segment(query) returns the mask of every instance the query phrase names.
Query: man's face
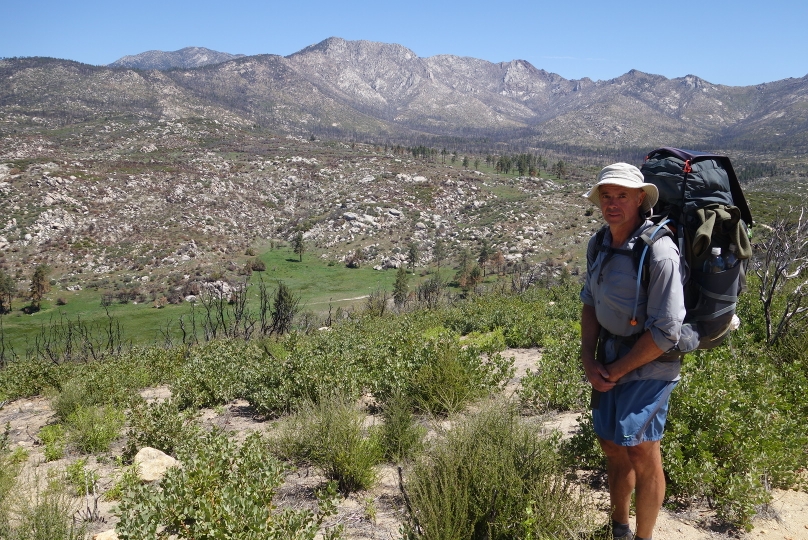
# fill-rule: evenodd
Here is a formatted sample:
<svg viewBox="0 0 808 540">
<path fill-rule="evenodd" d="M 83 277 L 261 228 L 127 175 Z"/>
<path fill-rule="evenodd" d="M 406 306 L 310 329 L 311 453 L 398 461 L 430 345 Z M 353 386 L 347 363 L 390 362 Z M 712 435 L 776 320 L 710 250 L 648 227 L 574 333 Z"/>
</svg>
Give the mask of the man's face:
<svg viewBox="0 0 808 540">
<path fill-rule="evenodd" d="M 610 227 L 620 226 L 628 224 L 633 225 L 637 219 L 639 214 L 639 210 L 645 197 L 645 192 L 641 189 L 628 188 L 611 184 L 607 184 L 599 187 L 599 194 L 600 206 L 604 219 Z"/>
</svg>

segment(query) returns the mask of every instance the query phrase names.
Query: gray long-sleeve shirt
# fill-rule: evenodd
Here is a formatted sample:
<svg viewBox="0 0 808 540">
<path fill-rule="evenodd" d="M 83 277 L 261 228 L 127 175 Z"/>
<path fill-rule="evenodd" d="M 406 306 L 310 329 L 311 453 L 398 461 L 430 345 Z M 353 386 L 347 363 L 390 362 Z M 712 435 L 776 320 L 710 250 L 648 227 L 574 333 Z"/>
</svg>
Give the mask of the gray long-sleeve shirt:
<svg viewBox="0 0 808 540">
<path fill-rule="evenodd" d="M 665 237 L 655 242 L 649 249 L 646 257 L 650 257 L 648 288 L 641 285 L 637 299 L 636 326 L 630 324 L 635 301 L 637 285 L 637 275 L 632 257 L 598 250 L 594 236 L 589 242 L 588 253 L 598 253 L 588 269 L 580 297 L 583 303 L 594 307 L 599 324 L 614 336 L 629 336 L 649 330 L 657 346 L 664 351 L 672 349 L 679 340 L 681 327 L 685 314 L 683 291 L 681 280 L 678 249 L 670 237 Z M 620 379 L 620 383 L 643 379 L 678 380 L 681 362 L 677 360 L 655 360 L 629 373 Z M 605 348 L 606 364 L 628 353 L 629 346 L 619 347 L 615 340 L 608 340 Z M 621 249 L 632 249 L 642 233 L 649 227 L 656 226 L 647 220 L 623 246 L 614 246 Z M 612 234 L 607 230 L 603 242 L 605 246 L 610 246 Z"/>
</svg>

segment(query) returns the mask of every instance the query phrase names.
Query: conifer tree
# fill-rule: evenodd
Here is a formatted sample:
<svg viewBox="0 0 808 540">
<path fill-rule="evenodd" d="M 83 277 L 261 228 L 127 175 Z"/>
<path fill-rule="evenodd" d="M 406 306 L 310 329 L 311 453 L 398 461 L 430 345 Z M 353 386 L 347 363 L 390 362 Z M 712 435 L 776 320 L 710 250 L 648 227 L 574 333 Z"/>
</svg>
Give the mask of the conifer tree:
<svg viewBox="0 0 808 540">
<path fill-rule="evenodd" d="M 17 287 L 15 280 L 3 271 L 0 269 L 0 314 L 11 312 L 11 303 L 13 298 L 16 293 Z"/>
<path fill-rule="evenodd" d="M 409 277 L 403 265 L 399 267 L 397 272 L 394 287 L 393 297 L 395 305 L 400 308 L 404 305 L 409 291 L 408 283 Z"/>
<path fill-rule="evenodd" d="M 306 249 L 302 231 L 297 233 L 294 239 L 293 246 L 293 252 L 299 256 L 299 261 L 302 262 L 302 256 Z"/>
<path fill-rule="evenodd" d="M 31 299 L 30 310 L 33 312 L 39 311 L 41 307 L 41 303 L 44 296 L 50 289 L 50 285 L 47 278 L 50 271 L 50 268 L 46 265 L 40 264 L 35 269 L 30 286 L 30 301 Z"/>
</svg>

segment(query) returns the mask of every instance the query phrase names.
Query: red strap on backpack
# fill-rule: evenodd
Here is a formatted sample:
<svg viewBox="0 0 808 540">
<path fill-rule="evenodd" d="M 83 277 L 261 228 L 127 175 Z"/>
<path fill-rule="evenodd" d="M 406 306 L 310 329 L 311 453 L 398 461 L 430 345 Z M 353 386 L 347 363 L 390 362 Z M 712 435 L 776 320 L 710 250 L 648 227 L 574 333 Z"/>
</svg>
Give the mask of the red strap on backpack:
<svg viewBox="0 0 808 540">
<path fill-rule="evenodd" d="M 691 162 L 690 160 L 686 160 L 683 167 L 683 172 L 686 173 L 690 173 L 692 170 L 691 166 Z"/>
</svg>

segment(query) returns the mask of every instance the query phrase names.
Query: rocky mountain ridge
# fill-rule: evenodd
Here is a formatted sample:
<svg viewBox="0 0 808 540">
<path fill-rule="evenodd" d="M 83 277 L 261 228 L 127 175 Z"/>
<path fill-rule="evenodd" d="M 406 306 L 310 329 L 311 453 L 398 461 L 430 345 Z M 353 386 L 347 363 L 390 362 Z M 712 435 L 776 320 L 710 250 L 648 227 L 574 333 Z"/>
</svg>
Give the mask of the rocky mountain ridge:
<svg viewBox="0 0 808 540">
<path fill-rule="evenodd" d="M 201 47 L 188 47 L 172 52 L 153 50 L 134 55 L 126 55 L 107 66 L 114 68 L 125 68 L 147 70 L 153 69 L 160 70 L 165 70 L 177 68 L 189 69 L 221 63 L 234 59 L 244 57 L 245 55 L 220 52 Z"/>
<path fill-rule="evenodd" d="M 243 57 L 192 69 L 142 70 L 91 66 L 53 59 L 0 59 L 0 109 L 7 127 L 36 123 L 35 127 L 62 125 L 114 115 L 171 120 L 203 118 L 309 136 L 384 141 L 450 140 L 504 142 L 522 147 L 558 147 L 594 150 L 605 148 L 645 148 L 668 145 L 799 155 L 808 147 L 808 76 L 747 87 L 715 85 L 692 75 L 674 79 L 633 71 L 608 81 L 568 80 L 520 60 L 498 63 L 448 55 L 421 58 L 402 45 L 330 38 L 288 56 L 264 55 Z"/>
</svg>

